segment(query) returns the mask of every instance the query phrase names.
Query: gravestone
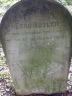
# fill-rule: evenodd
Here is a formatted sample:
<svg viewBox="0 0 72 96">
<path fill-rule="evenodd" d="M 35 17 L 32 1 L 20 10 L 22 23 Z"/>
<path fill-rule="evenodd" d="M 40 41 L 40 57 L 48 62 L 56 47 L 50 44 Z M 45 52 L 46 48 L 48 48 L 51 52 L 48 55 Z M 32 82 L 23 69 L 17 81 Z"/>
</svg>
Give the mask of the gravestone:
<svg viewBox="0 0 72 96">
<path fill-rule="evenodd" d="M 48 94 L 66 92 L 68 74 L 69 70 L 71 54 L 71 37 L 72 39 L 71 32 L 72 30 L 71 25 L 72 25 L 71 21 L 72 19 L 70 13 L 60 4 L 54 1 L 46 0 L 23 0 L 19 2 L 11 7 L 6 13 L 3 18 L 1 23 L 1 27 L 0 36 L 2 44 L 6 58 L 11 74 L 16 92 L 18 94 L 23 95 L 34 94 L 32 93 L 41 94 Z"/>
</svg>

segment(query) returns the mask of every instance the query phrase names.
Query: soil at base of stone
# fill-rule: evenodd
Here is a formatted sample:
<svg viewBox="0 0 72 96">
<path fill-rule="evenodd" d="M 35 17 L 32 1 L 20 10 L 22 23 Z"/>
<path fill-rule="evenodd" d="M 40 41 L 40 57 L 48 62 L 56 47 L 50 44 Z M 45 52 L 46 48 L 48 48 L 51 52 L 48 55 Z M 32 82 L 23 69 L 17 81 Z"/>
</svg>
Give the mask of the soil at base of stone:
<svg viewBox="0 0 72 96">
<path fill-rule="evenodd" d="M 72 96 L 72 93 L 66 92 L 68 93 L 57 93 L 49 95 L 45 94 L 37 94 L 25 95 L 16 95 L 16 94 L 13 96 Z"/>
</svg>

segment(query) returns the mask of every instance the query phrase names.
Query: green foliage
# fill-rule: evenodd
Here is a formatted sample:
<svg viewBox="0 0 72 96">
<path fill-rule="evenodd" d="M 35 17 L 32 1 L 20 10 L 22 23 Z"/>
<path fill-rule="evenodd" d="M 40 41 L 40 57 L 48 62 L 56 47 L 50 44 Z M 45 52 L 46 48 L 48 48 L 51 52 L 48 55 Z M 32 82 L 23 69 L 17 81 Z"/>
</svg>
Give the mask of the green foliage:
<svg viewBox="0 0 72 96">
<path fill-rule="evenodd" d="M 65 3 L 71 4 L 72 2 L 72 0 L 64 0 L 67 2 Z"/>
<path fill-rule="evenodd" d="M 15 3 L 21 0 L 0 0 L 0 5 L 8 9 L 9 8 Z"/>
<path fill-rule="evenodd" d="M 1 12 L 0 10 L 0 17 L 3 17 L 7 9 L 8 9 L 14 4 L 19 1 L 21 0 L 0 0 L 0 6 L 2 10 Z"/>
</svg>

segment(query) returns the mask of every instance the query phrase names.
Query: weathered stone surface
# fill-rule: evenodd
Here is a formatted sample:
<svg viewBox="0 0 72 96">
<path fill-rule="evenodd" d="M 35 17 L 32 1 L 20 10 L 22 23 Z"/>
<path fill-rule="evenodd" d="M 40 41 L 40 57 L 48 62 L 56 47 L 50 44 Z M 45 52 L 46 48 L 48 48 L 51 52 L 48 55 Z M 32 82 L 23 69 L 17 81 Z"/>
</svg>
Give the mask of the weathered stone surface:
<svg viewBox="0 0 72 96">
<path fill-rule="evenodd" d="M 1 31 L 0 36 L 1 34 L 1 39 L 3 47 L 6 57 L 7 63 L 9 67 L 12 77 L 15 87 L 15 89 L 17 93 L 22 95 L 35 93 L 42 94 L 47 94 L 64 92 L 66 91 L 67 83 L 68 72 L 70 64 L 71 50 L 71 16 L 67 10 L 61 5 L 56 2 L 51 2 L 47 0 L 23 0 L 19 2 L 7 11 L 7 12 L 3 18 L 1 25 Z"/>
</svg>

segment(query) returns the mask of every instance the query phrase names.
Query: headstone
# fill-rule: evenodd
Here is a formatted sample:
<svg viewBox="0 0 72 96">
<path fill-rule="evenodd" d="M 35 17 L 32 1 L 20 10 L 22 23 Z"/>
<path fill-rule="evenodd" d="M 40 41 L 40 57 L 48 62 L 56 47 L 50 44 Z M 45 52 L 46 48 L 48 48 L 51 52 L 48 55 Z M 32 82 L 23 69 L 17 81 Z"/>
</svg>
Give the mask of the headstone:
<svg viewBox="0 0 72 96">
<path fill-rule="evenodd" d="M 1 37 L 0 36 L 1 40 L 5 54 L 6 58 L 11 74 L 14 84 L 15 89 L 17 94 L 23 95 L 34 94 L 32 93 L 41 94 L 48 94 L 66 92 L 68 74 L 69 70 L 71 54 L 71 40 L 72 36 L 71 33 L 72 31 L 71 24 L 72 26 L 71 19 L 72 21 L 70 13 L 60 4 L 54 1 L 46 0 L 22 0 L 13 6 L 7 11 L 2 20 L 1 25 L 1 29 L 0 33 Z"/>
</svg>

